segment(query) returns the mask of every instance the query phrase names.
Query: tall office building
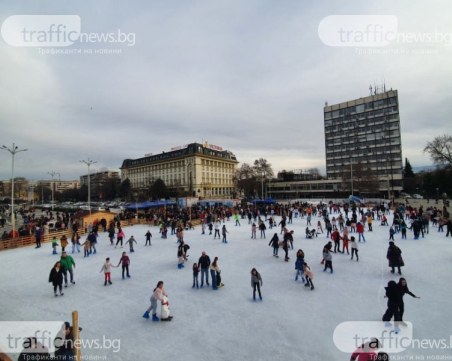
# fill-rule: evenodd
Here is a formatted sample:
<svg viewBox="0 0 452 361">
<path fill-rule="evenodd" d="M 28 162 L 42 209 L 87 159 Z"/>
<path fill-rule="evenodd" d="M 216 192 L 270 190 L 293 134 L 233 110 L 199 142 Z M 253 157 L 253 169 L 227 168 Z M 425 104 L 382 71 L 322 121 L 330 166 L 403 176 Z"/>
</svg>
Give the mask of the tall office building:
<svg viewBox="0 0 452 361">
<path fill-rule="evenodd" d="M 352 193 L 374 193 L 374 191 L 394 196 L 394 192 L 402 191 L 402 158 L 399 107 L 397 90 L 390 90 L 365 97 L 333 105 L 326 104 L 324 108 L 324 119 L 327 179 L 344 179 L 343 191 L 349 186 Z M 363 179 L 367 179 L 367 185 L 372 184 L 374 186 L 361 186 Z"/>
<path fill-rule="evenodd" d="M 191 196 L 205 197 L 228 198 L 232 197 L 234 192 L 234 184 L 233 180 L 238 162 L 234 154 L 218 146 L 206 143 L 194 143 L 173 148 L 170 151 L 155 155 L 150 154 L 138 159 L 125 159 L 121 167 L 121 180 L 129 179 L 133 189 L 146 189 L 157 179 L 163 180 L 168 188 L 185 192 Z"/>
</svg>

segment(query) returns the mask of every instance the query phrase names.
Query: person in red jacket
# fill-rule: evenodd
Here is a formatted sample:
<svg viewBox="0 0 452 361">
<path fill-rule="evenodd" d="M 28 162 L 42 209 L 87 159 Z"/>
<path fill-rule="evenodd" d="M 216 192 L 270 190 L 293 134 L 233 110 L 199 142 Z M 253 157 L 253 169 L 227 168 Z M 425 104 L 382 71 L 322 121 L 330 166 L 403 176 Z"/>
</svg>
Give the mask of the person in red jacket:
<svg viewBox="0 0 452 361">
<path fill-rule="evenodd" d="M 361 242 L 361 237 L 363 240 L 363 242 L 367 242 L 366 241 L 364 237 L 364 225 L 360 222 L 358 222 L 356 226 L 356 230 L 359 236 L 358 242 Z"/>
<path fill-rule="evenodd" d="M 379 343 L 378 339 L 374 338 L 368 342 L 363 344 L 358 348 L 355 351 L 351 356 L 350 361 L 373 361 L 377 360 L 377 351 L 380 346 Z"/>
</svg>

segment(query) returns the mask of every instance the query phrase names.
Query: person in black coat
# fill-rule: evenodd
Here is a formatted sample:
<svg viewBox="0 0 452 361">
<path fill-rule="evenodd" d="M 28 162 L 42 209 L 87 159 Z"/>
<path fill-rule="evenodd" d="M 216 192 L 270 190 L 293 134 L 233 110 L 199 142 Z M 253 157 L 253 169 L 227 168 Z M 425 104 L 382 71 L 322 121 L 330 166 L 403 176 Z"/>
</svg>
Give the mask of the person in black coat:
<svg viewBox="0 0 452 361">
<path fill-rule="evenodd" d="M 389 263 L 389 267 L 391 267 L 391 273 L 395 273 L 395 267 L 399 268 L 398 269 L 398 274 L 401 275 L 401 269 L 404 265 L 404 263 L 401 255 L 402 253 L 401 249 L 399 247 L 395 246 L 394 242 L 390 241 L 387 253 L 387 258 Z"/>
<path fill-rule="evenodd" d="M 420 298 L 415 295 L 408 289 L 407 282 L 405 278 L 400 278 L 398 284 L 401 296 L 400 297 L 399 310 L 400 318 L 401 322 L 403 320 L 404 308 L 403 295 L 408 294 L 414 298 Z"/>
<path fill-rule="evenodd" d="M 388 298 L 387 309 L 385 313 L 381 319 L 385 322 L 389 322 L 393 316 L 396 323 L 401 321 L 399 309 L 400 304 L 402 297 L 401 289 L 396 282 L 392 280 L 393 281 L 389 281 L 387 287 L 385 287 L 386 293 L 385 297 Z"/>
<path fill-rule="evenodd" d="M 54 290 L 54 295 L 58 297 L 57 291 L 57 287 L 59 290 L 59 292 L 61 296 L 65 294 L 62 292 L 63 276 L 63 270 L 61 264 L 61 262 L 57 261 L 51 271 L 50 270 L 49 281 L 53 284 Z"/>
<path fill-rule="evenodd" d="M 278 236 L 276 232 L 270 241 L 268 245 L 273 247 L 273 256 L 278 257 L 279 242 L 279 238 Z"/>
</svg>

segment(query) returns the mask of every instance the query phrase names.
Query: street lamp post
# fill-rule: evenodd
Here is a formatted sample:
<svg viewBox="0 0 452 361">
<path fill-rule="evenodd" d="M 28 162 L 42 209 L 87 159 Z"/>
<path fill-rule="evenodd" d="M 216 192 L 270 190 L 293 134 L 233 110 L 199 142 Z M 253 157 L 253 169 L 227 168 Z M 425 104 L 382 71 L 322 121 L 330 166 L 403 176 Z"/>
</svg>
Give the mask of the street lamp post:
<svg viewBox="0 0 452 361">
<path fill-rule="evenodd" d="M 13 143 L 12 148 L 9 148 L 4 145 L 3 144 L 0 148 L 1 149 L 8 151 L 12 156 L 12 166 L 11 187 L 11 214 L 12 234 L 13 238 L 15 237 L 16 233 L 15 213 L 14 212 L 14 168 L 15 154 L 21 152 L 27 151 L 29 149 L 21 149 Z"/>
<path fill-rule="evenodd" d="M 436 191 L 436 204 L 438 204 L 439 200 L 439 189 L 437 186 Z"/>
<path fill-rule="evenodd" d="M 264 172 L 262 169 L 261 174 L 261 188 L 262 200 L 264 200 Z"/>
<path fill-rule="evenodd" d="M 353 197 L 354 193 L 353 180 L 353 171 L 352 160 L 350 160 L 350 168 L 351 190 L 351 194 Z"/>
<path fill-rule="evenodd" d="M 97 161 L 94 161 L 89 158 L 86 160 L 82 160 L 79 162 L 86 164 L 88 168 L 88 206 L 90 215 L 91 217 L 91 199 L 90 180 L 90 166 L 93 164 L 97 163 Z"/>
<path fill-rule="evenodd" d="M 52 201 L 52 211 L 54 211 L 54 187 L 55 189 L 54 180 L 54 176 L 58 174 L 60 177 L 60 173 L 56 172 L 52 171 L 47 173 L 50 175 L 51 175 L 52 179 L 51 189 Z"/>
</svg>

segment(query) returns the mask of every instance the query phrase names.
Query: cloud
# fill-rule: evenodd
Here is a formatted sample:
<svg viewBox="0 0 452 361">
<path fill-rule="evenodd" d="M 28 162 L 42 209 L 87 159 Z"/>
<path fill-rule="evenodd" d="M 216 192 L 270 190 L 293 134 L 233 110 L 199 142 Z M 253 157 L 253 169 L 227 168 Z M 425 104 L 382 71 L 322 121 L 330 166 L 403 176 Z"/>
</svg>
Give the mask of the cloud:
<svg viewBox="0 0 452 361">
<path fill-rule="evenodd" d="M 5 17 L 26 12 L 79 14 L 82 21 L 82 31 L 95 32 L 123 31 L 136 33 L 136 44 L 130 47 L 116 44 L 76 44 L 81 49 L 118 48 L 122 54 L 102 55 L 40 55 L 37 49 L 12 48 L 2 43 L 0 94 L 1 143 L 7 145 L 14 142 L 31 150 L 19 156 L 16 173 L 34 179 L 45 178 L 48 171 L 55 170 L 65 179 L 78 179 L 87 169 L 79 160 L 89 157 L 98 161 L 98 166 L 117 169 L 125 158 L 138 158 L 147 153 L 158 153 L 171 147 L 196 141 L 208 140 L 234 152 L 241 163 L 263 157 L 273 164 L 274 170 L 325 167 L 323 124 L 323 107 L 326 100 L 332 104 L 368 95 L 369 84 L 386 82 L 387 86 L 399 90 L 403 153 L 414 166 L 423 165 L 430 160 L 422 153 L 423 145 L 435 136 L 449 131 L 450 97 L 450 48 L 442 44 L 429 44 L 427 48 L 436 53 L 418 54 L 407 44 L 395 44 L 382 53 L 359 54 L 353 49 L 327 47 L 320 40 L 316 31 L 320 21 L 328 15 L 345 13 L 394 14 L 399 18 L 399 28 L 407 32 L 439 30 L 452 33 L 451 25 L 441 8 L 446 2 L 432 4 L 416 3 L 409 6 L 387 1 L 375 5 L 356 1 L 332 6 L 291 1 L 280 7 L 269 1 L 234 1 L 220 2 L 180 2 L 140 1 L 115 7 L 103 2 L 96 3 L 95 8 L 82 3 L 71 6 L 43 1 L 39 7 L 4 9 Z M 0 151 L 0 179 L 10 178 L 9 155 Z"/>
</svg>

